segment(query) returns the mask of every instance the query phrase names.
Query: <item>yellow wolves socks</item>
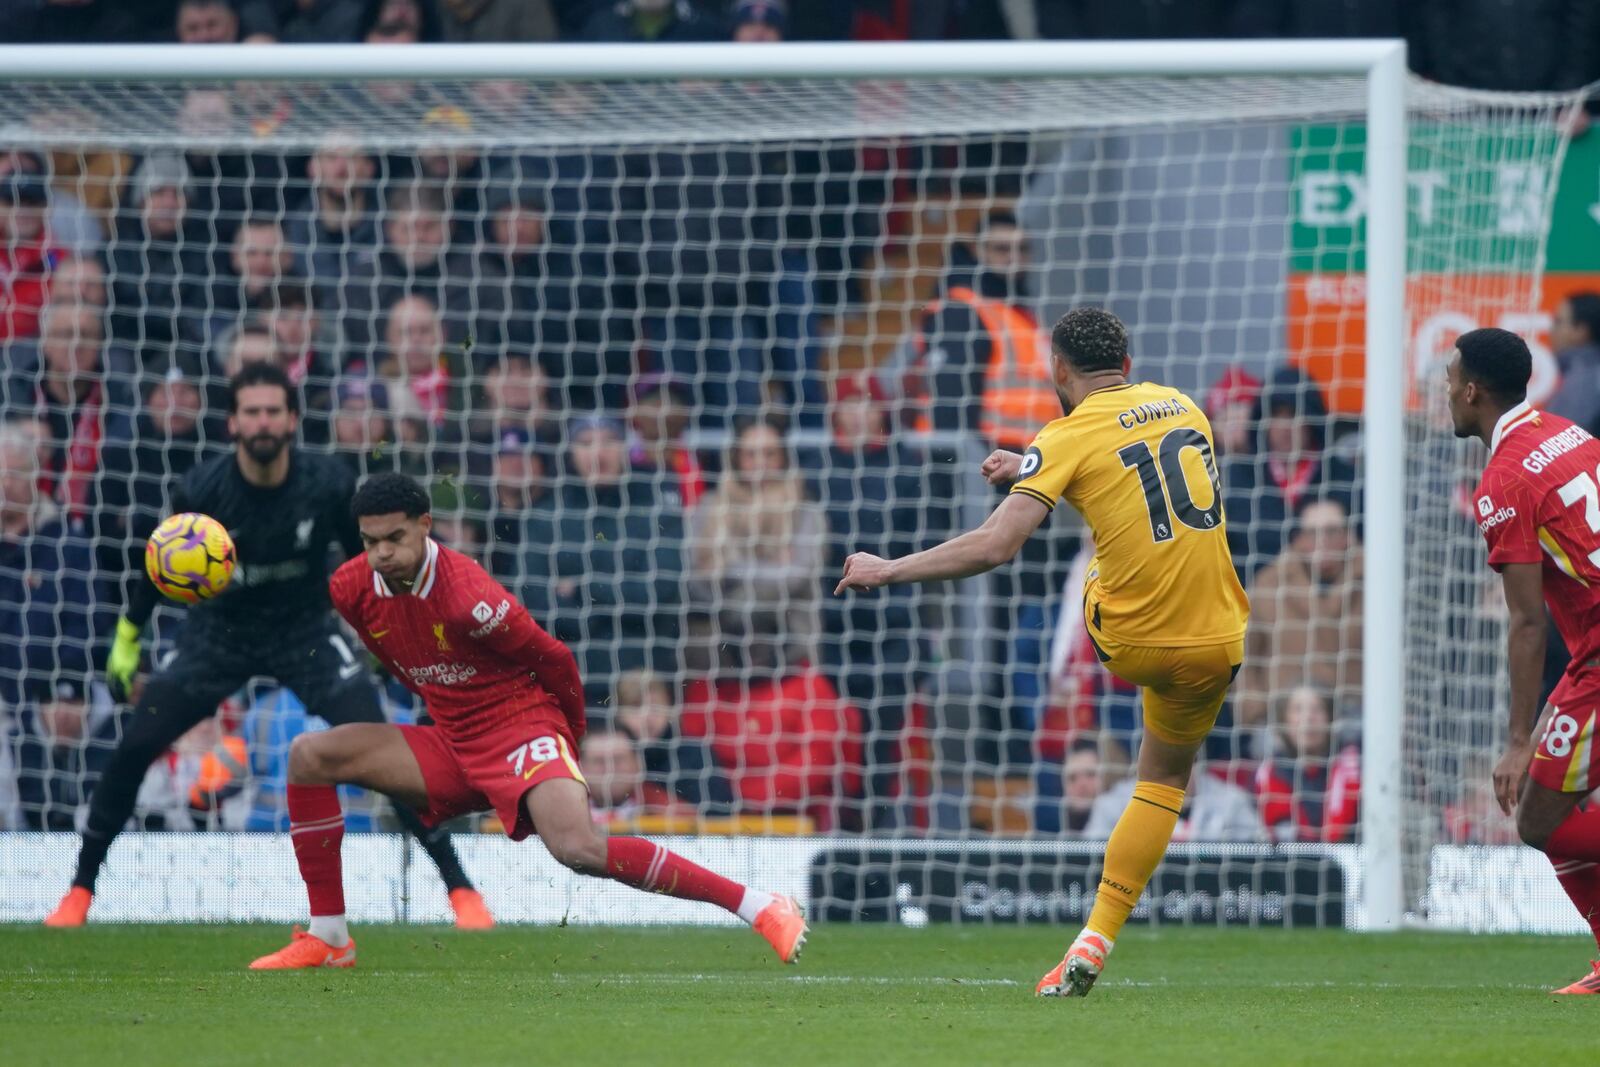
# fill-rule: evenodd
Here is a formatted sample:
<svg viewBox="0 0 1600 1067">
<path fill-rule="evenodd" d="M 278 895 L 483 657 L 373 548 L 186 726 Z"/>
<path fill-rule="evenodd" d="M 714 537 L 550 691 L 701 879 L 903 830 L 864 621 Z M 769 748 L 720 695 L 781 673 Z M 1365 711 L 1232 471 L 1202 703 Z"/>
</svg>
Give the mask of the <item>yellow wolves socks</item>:
<svg viewBox="0 0 1600 1067">
<path fill-rule="evenodd" d="M 1108 941 L 1114 941 L 1161 860 L 1175 828 L 1185 795 L 1183 790 L 1141 780 L 1136 785 L 1129 803 L 1117 823 L 1106 847 L 1102 875 L 1094 906 L 1085 927 Z"/>
</svg>

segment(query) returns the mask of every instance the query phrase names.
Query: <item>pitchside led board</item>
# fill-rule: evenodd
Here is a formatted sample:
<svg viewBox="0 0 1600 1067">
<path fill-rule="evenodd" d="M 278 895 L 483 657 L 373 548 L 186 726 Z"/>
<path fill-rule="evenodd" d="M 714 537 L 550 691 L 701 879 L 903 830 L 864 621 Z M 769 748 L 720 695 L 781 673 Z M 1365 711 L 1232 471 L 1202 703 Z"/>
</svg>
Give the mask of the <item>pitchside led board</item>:
<svg viewBox="0 0 1600 1067">
<path fill-rule="evenodd" d="M 826 921 L 879 921 L 918 927 L 929 922 L 1082 924 L 1094 902 L 1105 846 L 1099 842 L 909 842 L 893 845 L 824 847 L 811 863 L 810 898 Z M 1171 847 L 1129 919 L 1133 924 L 1273 927 L 1288 926 L 1336 928 L 1347 923 L 1347 867 L 1356 861 L 1354 846 L 1265 848 L 1260 846 L 1185 843 Z"/>
<path fill-rule="evenodd" d="M 1542 223 L 1548 181 L 1531 127 L 1522 139 L 1487 138 L 1465 127 L 1412 122 L 1408 171 L 1409 249 L 1407 292 L 1407 349 L 1411 382 L 1431 383 L 1441 375 L 1456 336 L 1468 329 L 1491 324 L 1526 335 L 1536 359 L 1532 395 L 1537 404 L 1559 380 L 1547 340 L 1553 310 L 1569 292 L 1600 288 L 1600 129 L 1572 141 L 1559 175 L 1548 234 Z M 1363 181 L 1364 125 L 1302 125 L 1291 132 L 1292 248 L 1288 316 L 1290 353 L 1327 388 L 1330 406 L 1341 413 L 1359 414 L 1363 399 L 1365 187 Z M 1546 273 L 1539 279 L 1514 269 L 1535 261 L 1539 244 L 1546 239 Z M 1440 395 L 1434 386 L 1410 392 L 1413 409 Z"/>
</svg>

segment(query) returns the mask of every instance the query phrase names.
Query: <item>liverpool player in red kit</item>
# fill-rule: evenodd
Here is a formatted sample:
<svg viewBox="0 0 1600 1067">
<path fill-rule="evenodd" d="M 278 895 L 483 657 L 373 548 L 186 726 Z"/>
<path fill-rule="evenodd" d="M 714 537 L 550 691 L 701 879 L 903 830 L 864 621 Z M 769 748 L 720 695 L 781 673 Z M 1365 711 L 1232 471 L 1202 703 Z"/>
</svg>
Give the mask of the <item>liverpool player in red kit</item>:
<svg viewBox="0 0 1600 1067">
<path fill-rule="evenodd" d="M 1501 573 L 1509 614 L 1510 740 L 1493 773 L 1493 786 L 1502 810 L 1516 813 L 1518 832 L 1526 843 L 1546 853 L 1561 884 L 1600 941 L 1600 805 L 1589 797 L 1600 785 L 1600 761 L 1595 752 L 1600 711 L 1600 442 L 1568 420 L 1533 409 L 1525 399 L 1532 359 L 1525 341 L 1509 331 L 1485 328 L 1461 335 L 1447 369 L 1449 408 L 1457 437 L 1478 437 L 1491 452 L 1475 497 L 1476 518 L 1488 547 L 1488 563 Z M 1539 717 L 1538 698 L 1545 651 L 1546 605 L 1572 655 L 1565 673 Z M 1600 994 L 1600 960 L 1588 975 L 1556 993 Z"/>
<path fill-rule="evenodd" d="M 367 552 L 341 565 L 329 583 L 334 606 L 391 673 L 424 699 L 434 725 L 352 724 L 296 738 L 291 747 L 287 793 L 293 849 L 310 898 L 311 929 L 296 932 L 288 946 L 251 964 L 253 970 L 354 966 L 355 948 L 344 919 L 340 850 L 344 820 L 335 787 L 347 783 L 365 786 L 410 804 L 430 826 L 463 813 L 494 809 L 513 841 L 537 833 L 555 859 L 576 871 L 666 895 L 716 904 L 750 923 L 786 963 L 797 960 L 808 929 L 794 900 L 745 888 L 640 837 L 605 837 L 595 829 L 576 752 L 586 725 L 582 686 L 572 652 L 534 623 L 526 610 L 474 562 L 432 540 L 429 498 L 421 484 L 401 474 L 369 477 L 351 502 Z"/>
</svg>

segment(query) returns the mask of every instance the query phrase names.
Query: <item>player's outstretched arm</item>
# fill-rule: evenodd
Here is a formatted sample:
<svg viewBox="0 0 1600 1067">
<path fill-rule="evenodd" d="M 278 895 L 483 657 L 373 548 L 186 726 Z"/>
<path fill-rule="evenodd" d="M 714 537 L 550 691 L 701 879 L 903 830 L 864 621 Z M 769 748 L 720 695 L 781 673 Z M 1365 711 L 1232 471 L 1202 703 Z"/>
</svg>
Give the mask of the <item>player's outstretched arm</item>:
<svg viewBox="0 0 1600 1067">
<path fill-rule="evenodd" d="M 1510 682 L 1509 738 L 1507 749 L 1493 771 L 1493 784 L 1496 797 L 1503 811 L 1509 815 L 1515 805 L 1534 750 L 1532 735 L 1539 710 L 1539 693 L 1544 662 L 1547 628 L 1542 589 L 1541 563 L 1506 563 L 1500 568 L 1509 615 L 1508 640 L 1508 659 Z"/>
<path fill-rule="evenodd" d="M 1010 560 L 1049 513 L 1048 508 L 1036 498 L 1020 493 L 1008 496 L 980 527 L 930 549 L 890 561 L 867 553 L 854 553 L 846 559 L 843 575 L 835 590 L 835 596 L 852 589 L 864 591 L 886 585 L 963 578 L 988 571 Z"/>
<path fill-rule="evenodd" d="M 1019 476 L 1024 458 L 1021 454 L 1002 449 L 995 449 L 984 461 L 980 469 L 987 482 L 992 485 L 1012 484 Z"/>
</svg>

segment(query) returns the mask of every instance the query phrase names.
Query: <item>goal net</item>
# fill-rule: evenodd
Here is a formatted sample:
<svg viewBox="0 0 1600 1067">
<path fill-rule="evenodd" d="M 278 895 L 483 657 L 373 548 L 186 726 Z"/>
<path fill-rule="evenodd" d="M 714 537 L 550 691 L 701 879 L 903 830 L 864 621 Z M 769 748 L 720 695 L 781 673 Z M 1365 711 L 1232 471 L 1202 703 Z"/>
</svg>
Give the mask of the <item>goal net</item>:
<svg viewBox="0 0 1600 1067">
<path fill-rule="evenodd" d="M 1546 332 L 1555 291 L 1539 287 L 1563 152 L 1558 97 L 1495 97 L 1409 83 L 1405 455 L 1405 595 L 1403 692 L 1362 691 L 1366 250 L 1366 79 L 1357 75 L 829 78 L 545 78 L 529 77 L 275 80 L 11 80 L 0 95 L 0 264 L 13 270 L 6 310 L 5 581 L 0 828 L 0 918 L 37 919 L 65 887 L 87 796 L 131 713 L 93 680 L 142 544 L 182 473 L 226 444 L 226 375 L 247 360 L 278 361 L 302 387 L 302 447 L 335 453 L 357 473 L 401 469 L 428 481 L 439 540 L 475 556 L 578 656 L 595 725 L 582 751 L 599 820 L 618 832 L 656 833 L 729 874 L 801 893 L 822 916 L 903 921 L 1079 921 L 1092 901 L 1102 841 L 1130 792 L 1139 697 L 1100 669 L 1078 619 L 1090 541 L 1070 509 L 1058 509 L 1013 565 L 965 582 L 835 598 L 847 553 L 904 554 L 977 524 L 1001 498 L 977 472 L 992 447 L 1022 448 L 1054 398 L 1040 371 L 1054 319 L 1079 304 L 1108 306 L 1128 324 L 1137 376 L 1180 387 L 1212 417 L 1234 557 L 1256 606 L 1248 659 L 1196 777 L 1175 848 L 1135 918 L 1159 922 L 1360 925 L 1363 715 L 1403 719 L 1401 818 L 1406 912 L 1459 926 L 1558 929 L 1576 924 L 1548 871 L 1517 850 L 1486 789 L 1503 733 L 1503 626 L 1466 491 L 1483 457 L 1450 434 L 1438 389 L 1453 336 L 1479 323 L 1518 329 L 1536 347 L 1536 393 L 1555 384 Z M 150 769 L 131 831 L 113 848 L 96 907 L 105 918 L 290 918 L 302 909 L 282 800 L 288 741 L 324 721 L 269 678 L 256 678 Z M 510 849 L 478 818 L 460 824 L 463 860 L 503 918 L 669 921 L 709 917 L 611 887 L 582 889 L 534 845 Z M 387 803 L 352 791 L 346 865 L 359 918 L 441 919 L 445 898 L 422 852 L 401 844 Z M 182 617 L 164 608 L 145 639 L 157 663 Z M 418 714 L 405 690 L 382 681 L 395 720 Z"/>
</svg>

